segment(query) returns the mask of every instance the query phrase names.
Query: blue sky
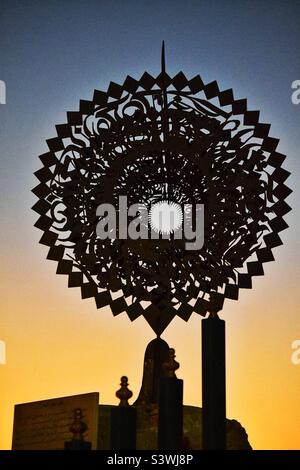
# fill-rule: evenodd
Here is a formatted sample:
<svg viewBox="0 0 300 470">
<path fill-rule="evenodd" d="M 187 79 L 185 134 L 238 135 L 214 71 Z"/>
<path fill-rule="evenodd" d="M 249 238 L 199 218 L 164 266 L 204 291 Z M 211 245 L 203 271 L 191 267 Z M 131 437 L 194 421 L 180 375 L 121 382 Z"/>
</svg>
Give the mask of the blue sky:
<svg viewBox="0 0 300 470">
<path fill-rule="evenodd" d="M 14 203 L 28 199 L 28 186 L 34 184 L 32 173 L 39 163 L 36 156 L 46 150 L 45 139 L 54 136 L 54 124 L 65 121 L 66 111 L 77 109 L 80 98 L 87 99 L 91 97 L 94 88 L 106 88 L 110 80 L 122 83 L 128 73 L 137 78 L 146 70 L 154 74 L 159 73 L 161 40 L 166 40 L 168 72 L 172 75 L 182 69 L 189 77 L 200 73 L 205 81 L 217 80 L 222 89 L 233 87 L 236 97 L 248 97 L 249 109 L 261 109 L 261 121 L 272 123 L 272 135 L 281 139 L 280 151 L 290 154 L 288 165 L 299 172 L 297 153 L 299 146 L 300 107 L 290 104 L 291 82 L 300 77 L 300 0 L 280 1 L 276 0 L 162 1 L 103 0 L 25 1 L 3 0 L 1 8 L 1 30 L 0 37 L 1 59 L 0 78 L 7 83 L 7 104 L 0 107 L 1 165 L 1 184 L 4 200 L 11 194 Z M 15 195 L 17 187 L 20 199 Z"/>
</svg>

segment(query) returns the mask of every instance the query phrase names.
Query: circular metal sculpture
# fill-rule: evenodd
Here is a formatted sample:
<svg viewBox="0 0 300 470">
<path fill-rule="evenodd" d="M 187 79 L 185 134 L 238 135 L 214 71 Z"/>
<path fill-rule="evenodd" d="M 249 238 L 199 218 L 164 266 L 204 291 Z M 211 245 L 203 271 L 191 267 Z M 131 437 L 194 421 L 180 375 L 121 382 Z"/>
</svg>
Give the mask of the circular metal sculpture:
<svg viewBox="0 0 300 470">
<path fill-rule="evenodd" d="M 33 192 L 40 199 L 32 208 L 41 215 L 35 225 L 44 232 L 40 242 L 50 247 L 47 258 L 58 262 L 57 273 L 69 275 L 69 287 L 81 287 L 82 298 L 94 297 L 98 308 L 110 306 L 114 315 L 126 311 L 131 321 L 142 315 L 159 336 L 176 314 L 187 321 L 193 312 L 205 316 L 207 312 L 216 312 L 221 309 L 225 298 L 238 299 L 239 288 L 251 288 L 252 276 L 263 275 L 263 262 L 273 261 L 272 249 L 282 243 L 278 233 L 288 227 L 283 217 L 290 209 L 284 200 L 292 192 L 284 183 L 290 173 L 281 167 L 285 157 L 276 151 L 278 140 L 268 136 L 271 125 L 259 122 L 259 111 L 248 111 L 246 99 L 235 100 L 231 89 L 220 91 L 216 81 L 204 85 L 199 75 L 189 80 L 181 72 L 172 78 L 166 73 L 163 50 L 161 73 L 155 78 L 145 72 L 139 81 L 128 76 L 122 85 L 111 83 L 106 92 L 95 90 L 92 101 L 80 101 L 80 111 L 67 113 L 68 123 L 56 126 L 57 136 L 47 141 L 49 152 L 40 156 L 43 167 L 35 173 L 40 182 Z M 120 196 L 127 197 L 128 208 L 135 203 L 149 210 L 150 226 L 159 236 L 151 239 L 131 239 L 120 235 L 121 228 L 117 228 L 115 238 L 100 239 L 97 235 L 97 208 L 102 204 L 111 204 L 118 212 Z M 200 249 L 188 250 L 183 240 L 172 236 L 172 229 L 160 227 L 155 218 L 155 211 L 160 207 L 173 212 L 179 227 L 182 222 L 181 207 L 204 205 L 204 244 Z"/>
</svg>

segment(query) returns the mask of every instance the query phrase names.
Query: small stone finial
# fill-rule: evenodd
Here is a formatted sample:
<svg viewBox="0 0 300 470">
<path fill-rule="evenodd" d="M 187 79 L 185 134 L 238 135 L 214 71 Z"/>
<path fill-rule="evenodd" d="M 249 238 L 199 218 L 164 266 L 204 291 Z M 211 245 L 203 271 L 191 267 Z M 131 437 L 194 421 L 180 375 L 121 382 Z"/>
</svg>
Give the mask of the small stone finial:
<svg viewBox="0 0 300 470">
<path fill-rule="evenodd" d="M 180 365 L 175 359 L 175 351 L 173 348 L 169 348 L 169 355 L 168 359 L 164 362 L 162 366 L 163 370 L 163 376 L 166 377 L 176 377 L 175 371 L 180 367 Z"/>
<path fill-rule="evenodd" d="M 119 398 L 120 401 L 119 406 L 124 407 L 130 406 L 129 405 L 128 400 L 133 396 L 133 392 L 128 389 L 128 377 L 124 376 L 122 376 L 120 385 L 121 387 L 116 393 L 116 397 Z"/>
<path fill-rule="evenodd" d="M 70 431 L 73 435 L 72 441 L 83 441 L 84 439 L 83 434 L 87 431 L 88 427 L 82 420 L 83 418 L 83 414 L 81 408 L 78 408 L 74 410 L 74 418 L 73 422 L 70 427 Z"/>
</svg>

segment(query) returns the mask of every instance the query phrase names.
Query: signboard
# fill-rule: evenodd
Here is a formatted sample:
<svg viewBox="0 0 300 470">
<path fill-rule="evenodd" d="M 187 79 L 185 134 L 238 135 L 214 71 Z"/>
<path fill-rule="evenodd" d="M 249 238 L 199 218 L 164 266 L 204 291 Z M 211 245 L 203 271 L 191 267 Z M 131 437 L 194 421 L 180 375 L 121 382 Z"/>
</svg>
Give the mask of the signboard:
<svg viewBox="0 0 300 470">
<path fill-rule="evenodd" d="M 92 449 L 97 449 L 98 419 L 99 397 L 99 393 L 89 393 L 85 394 L 71 396 L 21 404 L 15 405 L 14 418 L 12 450 L 57 450 L 64 449 L 64 443 L 71 440 L 73 435 L 70 431 L 70 427 L 74 420 L 74 409 L 81 408 L 83 416 L 82 420 L 87 426 L 87 430 L 84 434 L 84 440 L 92 443 Z"/>
</svg>

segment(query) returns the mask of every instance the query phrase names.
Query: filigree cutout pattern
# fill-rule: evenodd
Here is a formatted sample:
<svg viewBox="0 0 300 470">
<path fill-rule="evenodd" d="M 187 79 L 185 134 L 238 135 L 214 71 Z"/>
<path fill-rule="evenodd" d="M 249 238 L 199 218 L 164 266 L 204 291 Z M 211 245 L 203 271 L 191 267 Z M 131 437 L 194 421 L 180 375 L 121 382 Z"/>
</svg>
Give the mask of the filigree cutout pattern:
<svg viewBox="0 0 300 470">
<path fill-rule="evenodd" d="M 205 316 L 207 312 L 215 312 L 221 310 L 225 298 L 238 299 L 239 288 L 252 288 L 251 277 L 263 274 L 263 263 L 274 260 L 272 249 L 282 243 L 278 234 L 288 226 L 282 217 L 291 209 L 284 201 L 291 191 L 284 183 L 290 173 L 280 167 L 286 157 L 276 151 L 279 140 L 269 137 L 270 124 L 259 123 L 259 111 L 247 111 L 247 100 L 234 100 L 232 89 L 220 91 L 215 81 L 205 85 L 199 75 L 189 81 L 182 72 L 172 78 L 163 70 L 156 79 L 146 72 L 139 81 L 128 76 L 122 86 L 115 83 L 110 84 L 107 92 L 95 91 L 92 101 L 80 101 L 80 111 L 67 113 L 68 123 L 56 126 L 57 137 L 46 141 L 50 151 L 40 156 L 43 167 L 35 173 L 40 183 L 33 191 L 40 200 L 32 207 L 40 216 L 35 225 L 44 232 L 40 242 L 50 247 L 47 258 L 58 262 L 57 273 L 69 275 L 69 287 L 81 287 L 82 298 L 94 297 L 98 308 L 109 306 L 115 316 L 126 311 L 131 321 L 142 315 L 159 336 L 176 315 L 187 321 L 193 312 Z M 198 251 L 187 251 L 182 240 L 161 240 L 99 239 L 96 234 L 97 217 L 96 210 L 101 203 L 113 203 L 117 208 L 119 195 L 127 196 L 129 204 L 139 203 L 148 207 L 155 202 L 167 199 L 181 205 L 203 203 L 205 210 L 204 246 Z"/>
</svg>

